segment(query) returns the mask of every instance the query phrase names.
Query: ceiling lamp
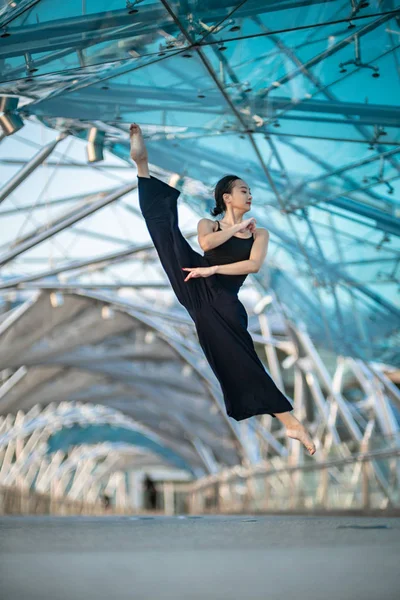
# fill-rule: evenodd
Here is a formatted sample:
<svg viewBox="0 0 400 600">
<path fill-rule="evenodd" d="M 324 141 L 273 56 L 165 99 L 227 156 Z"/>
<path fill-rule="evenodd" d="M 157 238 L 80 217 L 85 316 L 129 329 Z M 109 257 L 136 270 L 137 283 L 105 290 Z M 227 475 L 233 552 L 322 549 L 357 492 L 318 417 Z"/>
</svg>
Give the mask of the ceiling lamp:
<svg viewBox="0 0 400 600">
<path fill-rule="evenodd" d="M 4 135 L 8 136 L 13 134 L 19 130 L 24 126 L 24 122 L 20 116 L 16 111 L 18 105 L 19 99 L 18 97 L 2 96 L 0 99 L 0 111 L 4 114 L 0 115 L 0 126 L 4 134 Z"/>
<path fill-rule="evenodd" d="M 102 161 L 104 159 L 103 152 L 104 148 L 104 144 L 105 132 L 99 130 L 95 127 L 93 127 L 89 130 L 88 135 L 87 154 L 88 162 L 91 163 Z"/>
</svg>

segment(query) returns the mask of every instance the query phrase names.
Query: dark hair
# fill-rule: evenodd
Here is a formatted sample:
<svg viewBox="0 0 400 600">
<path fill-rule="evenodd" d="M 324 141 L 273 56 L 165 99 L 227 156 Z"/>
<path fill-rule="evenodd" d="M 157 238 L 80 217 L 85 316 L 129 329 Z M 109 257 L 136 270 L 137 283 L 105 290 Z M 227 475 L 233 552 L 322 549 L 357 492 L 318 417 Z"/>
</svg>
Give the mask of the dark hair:
<svg viewBox="0 0 400 600">
<path fill-rule="evenodd" d="M 233 175 L 226 175 L 218 181 L 214 189 L 214 195 L 216 206 L 210 211 L 212 216 L 216 216 L 226 211 L 226 207 L 225 203 L 223 199 L 223 194 L 232 192 L 233 185 L 236 180 L 240 179 L 240 177 Z"/>
</svg>

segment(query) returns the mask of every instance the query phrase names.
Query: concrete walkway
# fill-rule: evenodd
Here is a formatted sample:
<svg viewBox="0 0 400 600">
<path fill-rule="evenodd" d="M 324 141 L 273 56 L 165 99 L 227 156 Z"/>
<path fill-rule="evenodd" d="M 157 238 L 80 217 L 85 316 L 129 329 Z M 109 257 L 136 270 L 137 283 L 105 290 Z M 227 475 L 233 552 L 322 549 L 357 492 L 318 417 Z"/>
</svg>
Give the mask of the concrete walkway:
<svg viewBox="0 0 400 600">
<path fill-rule="evenodd" d="M 400 518 L 390 518 L 291 516 L 240 516 L 170 517 L 0 517 L 0 600 L 154 600 L 158 599 L 207 600 L 237 599 L 254 600 L 398 600 L 400 596 Z"/>
</svg>

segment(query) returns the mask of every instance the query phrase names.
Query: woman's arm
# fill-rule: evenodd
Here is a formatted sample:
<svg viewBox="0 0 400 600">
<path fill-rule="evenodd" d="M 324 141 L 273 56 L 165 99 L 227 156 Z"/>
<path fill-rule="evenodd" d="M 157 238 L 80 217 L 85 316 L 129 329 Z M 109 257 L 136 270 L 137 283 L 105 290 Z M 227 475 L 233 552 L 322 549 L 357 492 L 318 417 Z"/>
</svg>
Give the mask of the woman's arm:
<svg viewBox="0 0 400 600">
<path fill-rule="evenodd" d="M 215 274 L 232 275 L 239 275 L 258 272 L 262 265 L 266 257 L 269 238 L 269 232 L 262 228 L 257 228 L 254 234 L 255 237 L 250 256 L 248 260 L 222 265 L 215 265 L 208 267 L 182 267 L 182 271 L 190 271 L 184 280 L 186 282 L 193 278 L 204 277 L 208 277 Z"/>
<path fill-rule="evenodd" d="M 240 224 L 226 228 L 223 230 L 214 231 L 215 222 L 209 219 L 204 218 L 199 221 L 197 228 L 199 245 L 205 253 L 206 252 L 222 244 L 239 231 Z"/>
<path fill-rule="evenodd" d="M 266 257 L 267 253 L 269 238 L 269 232 L 263 228 L 257 228 L 254 235 L 255 237 L 250 256 L 248 260 L 222 265 L 215 266 L 215 273 L 225 275 L 238 275 L 258 272 L 262 265 Z"/>
</svg>

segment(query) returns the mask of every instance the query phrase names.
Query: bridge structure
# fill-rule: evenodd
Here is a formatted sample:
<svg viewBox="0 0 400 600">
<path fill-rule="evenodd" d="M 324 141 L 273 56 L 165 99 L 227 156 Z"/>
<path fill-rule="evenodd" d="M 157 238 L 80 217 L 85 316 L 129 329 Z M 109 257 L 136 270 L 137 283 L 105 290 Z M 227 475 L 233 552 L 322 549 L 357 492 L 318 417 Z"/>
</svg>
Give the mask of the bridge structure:
<svg viewBox="0 0 400 600">
<path fill-rule="evenodd" d="M 307 590 L 307 597 L 397 598 L 395 558 L 399 540 L 397 512 L 400 508 L 399 277 L 399 68 L 400 5 L 393 0 L 261 0 L 136 0 L 51 2 L 47 0 L 5 0 L 0 5 L 0 510 L 0 581 L 4 581 L 6 597 L 82 597 L 91 581 L 93 597 L 123 596 L 135 573 L 137 598 L 171 595 L 188 598 L 280 597 Z M 220 388 L 201 350 L 191 319 L 175 299 L 145 227 L 138 205 L 136 172 L 129 155 L 129 123 L 140 123 L 149 152 L 151 173 L 181 190 L 178 219 L 183 234 L 198 252 L 196 222 L 213 207 L 212 188 L 222 175 L 233 172 L 250 183 L 253 198 L 252 215 L 271 234 L 264 268 L 248 277 L 240 292 L 259 357 L 317 443 L 317 453 L 310 458 L 299 443 L 287 438 L 279 421 L 266 414 L 239 423 L 227 417 Z M 157 505 L 148 510 L 143 486 L 146 473 L 157 482 Z M 108 583 L 105 566 L 121 570 L 120 585 Z M 162 555 L 163 566 L 151 583 L 151 568 Z M 72 568 L 80 574 L 74 587 L 68 577 Z M 21 574 L 17 565 L 29 555 L 29 565 Z M 29 584 L 40 572 L 44 577 L 36 587 Z M 173 573 L 169 589 L 159 584 Z"/>
</svg>

